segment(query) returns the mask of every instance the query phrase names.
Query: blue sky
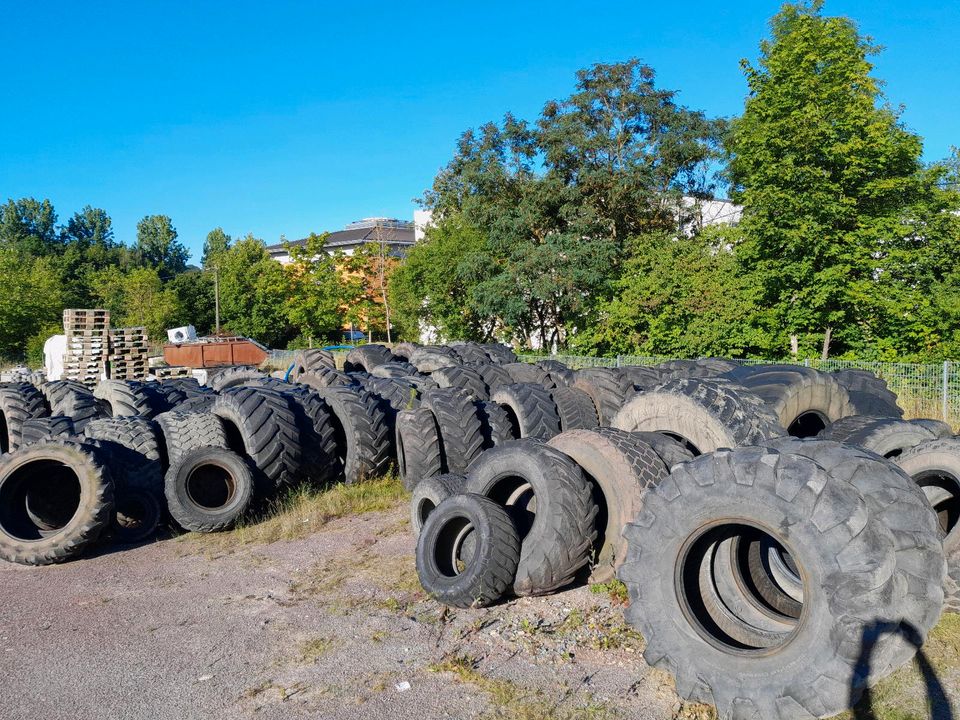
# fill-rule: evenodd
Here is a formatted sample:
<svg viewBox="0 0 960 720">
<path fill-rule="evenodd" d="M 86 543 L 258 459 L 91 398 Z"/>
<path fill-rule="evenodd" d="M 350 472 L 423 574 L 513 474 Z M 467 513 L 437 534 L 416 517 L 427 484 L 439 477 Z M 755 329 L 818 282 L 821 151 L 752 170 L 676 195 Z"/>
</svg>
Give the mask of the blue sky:
<svg viewBox="0 0 960 720">
<path fill-rule="evenodd" d="M 575 70 L 595 62 L 638 57 L 656 68 L 661 86 L 680 90 L 682 103 L 719 116 L 739 113 L 746 89 L 737 61 L 753 57 L 778 2 L 491 2 L 478 3 L 162 2 L 33 2 L 6 0 L 0 30 L 0 197 L 50 197 L 62 221 L 86 203 L 105 208 L 113 218 L 118 239 L 132 242 L 138 218 L 155 212 L 169 215 L 196 258 L 206 232 L 219 225 L 234 236 L 251 232 L 269 242 L 337 228 L 364 215 L 411 217 L 417 198 L 450 156 L 459 133 L 509 111 L 533 118 L 546 100 L 570 93 Z M 943 158 L 960 139 L 960 3 L 937 0 L 827 0 L 825 13 L 848 15 L 887 49 L 875 62 L 891 102 L 906 105 L 905 123 L 925 138 L 927 160 Z"/>
</svg>

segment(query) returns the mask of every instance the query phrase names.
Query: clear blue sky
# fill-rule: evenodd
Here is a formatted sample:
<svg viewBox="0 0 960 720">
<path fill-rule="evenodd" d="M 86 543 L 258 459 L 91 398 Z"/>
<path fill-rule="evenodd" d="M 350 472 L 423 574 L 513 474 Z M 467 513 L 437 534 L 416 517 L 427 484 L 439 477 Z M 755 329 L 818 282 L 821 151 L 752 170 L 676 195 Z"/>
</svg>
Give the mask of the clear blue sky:
<svg viewBox="0 0 960 720">
<path fill-rule="evenodd" d="M 423 4 L 392 2 L 34 2 L 7 0 L 0 25 L 0 197 L 50 197 L 62 221 L 87 203 L 109 211 L 119 239 L 132 242 L 138 218 L 155 212 L 169 215 L 196 258 L 206 232 L 219 225 L 234 236 L 251 232 L 269 242 L 337 228 L 364 215 L 411 217 L 417 198 L 450 156 L 459 132 L 510 111 L 524 117 L 534 117 L 545 101 L 571 92 L 575 70 L 595 62 L 639 57 L 656 68 L 662 86 L 680 90 L 683 103 L 719 116 L 739 113 L 746 89 L 737 61 L 753 57 L 778 2 L 504 2 Z M 891 102 L 906 105 L 905 122 L 926 139 L 926 159 L 941 159 L 960 138 L 960 2 L 938 0 L 828 0 L 824 12 L 851 16 L 887 50 L 875 62 Z"/>
</svg>

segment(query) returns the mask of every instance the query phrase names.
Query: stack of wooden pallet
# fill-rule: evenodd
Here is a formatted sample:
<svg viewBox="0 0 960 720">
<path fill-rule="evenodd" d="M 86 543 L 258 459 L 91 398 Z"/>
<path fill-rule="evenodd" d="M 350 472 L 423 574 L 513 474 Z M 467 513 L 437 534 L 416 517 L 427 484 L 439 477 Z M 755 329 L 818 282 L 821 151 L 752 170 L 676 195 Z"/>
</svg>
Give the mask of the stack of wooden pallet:
<svg viewBox="0 0 960 720">
<path fill-rule="evenodd" d="M 89 386 L 97 385 L 103 373 L 109 350 L 109 338 L 110 314 L 108 310 L 98 309 L 65 309 L 63 315 L 64 330 L 66 337 L 66 352 L 64 358 L 64 378 L 74 380 Z"/>
<path fill-rule="evenodd" d="M 110 329 L 110 348 L 109 361 L 111 378 L 123 380 L 141 380 L 148 374 L 148 353 L 149 349 L 146 329 L 142 327 L 131 327 Z"/>
</svg>

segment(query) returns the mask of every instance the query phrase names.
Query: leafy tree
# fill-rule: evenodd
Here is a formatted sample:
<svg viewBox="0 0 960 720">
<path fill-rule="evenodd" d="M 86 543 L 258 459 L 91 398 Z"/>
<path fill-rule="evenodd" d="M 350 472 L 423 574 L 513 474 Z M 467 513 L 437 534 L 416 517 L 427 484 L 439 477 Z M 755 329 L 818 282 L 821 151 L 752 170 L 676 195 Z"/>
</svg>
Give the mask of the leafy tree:
<svg viewBox="0 0 960 720">
<path fill-rule="evenodd" d="M 898 112 L 885 104 L 869 58 L 878 51 L 849 18 L 821 16 L 821 1 L 786 5 L 771 21 L 771 38 L 761 43 L 758 64 L 742 63 L 750 90 L 743 116 L 735 121 L 729 138 L 730 170 L 735 198 L 746 206 L 741 226 L 745 238 L 736 250 L 742 266 L 762 289 L 761 305 L 772 308 L 782 332 L 778 352 L 808 353 L 818 346 L 826 359 L 836 338 L 841 351 L 856 345 L 857 326 L 882 304 L 887 284 L 921 257 L 929 243 L 940 243 L 931 233 L 943 203 L 936 201 L 938 172 L 926 172 L 921 164 L 922 140 L 903 126 Z M 881 282 L 873 282 L 881 270 L 892 274 Z M 945 258 L 955 257 L 953 248 L 945 250 Z M 894 306 L 884 312 L 899 312 Z"/>
<path fill-rule="evenodd" d="M 47 198 L 41 201 L 29 197 L 15 201 L 9 198 L 6 204 L 0 207 L 0 243 L 13 246 L 22 252 L 35 256 L 44 255 L 54 251 L 60 243 L 56 228 L 57 217 L 52 204 Z"/>
<path fill-rule="evenodd" d="M 177 299 L 174 292 L 165 286 L 157 269 L 146 267 L 132 269 L 125 272 L 114 265 L 96 274 L 93 279 L 94 295 L 98 305 L 111 311 L 111 325 L 115 327 L 144 326 L 150 338 L 164 339 L 166 329 L 174 325 L 177 311 Z"/>
<path fill-rule="evenodd" d="M 162 215 L 149 215 L 140 220 L 137 225 L 137 243 L 136 248 L 141 261 L 145 266 L 155 268 L 163 280 L 167 280 L 186 269 L 189 254 L 185 246 L 177 240 L 177 232 L 168 216 Z"/>
<path fill-rule="evenodd" d="M 216 263 L 216 259 L 229 249 L 232 241 L 231 237 L 220 227 L 218 227 L 208 233 L 204 242 L 201 263 L 204 268 L 212 267 Z"/>
<path fill-rule="evenodd" d="M 289 276 L 290 290 L 286 303 L 287 312 L 291 324 L 297 328 L 302 336 L 315 339 L 333 336 L 341 327 L 343 311 L 341 307 L 344 301 L 343 284 L 338 271 L 336 258 L 327 252 L 325 246 L 326 235 L 311 233 L 304 245 L 287 245 L 292 260 L 285 268 Z"/>
<path fill-rule="evenodd" d="M 11 357 L 22 355 L 27 339 L 41 329 L 57 322 L 62 316 L 63 307 L 59 274 L 50 258 L 33 258 L 14 247 L 0 245 L 0 345 L 0 356 Z"/>
<path fill-rule="evenodd" d="M 170 326 L 174 327 L 193 324 L 200 335 L 212 334 L 215 326 L 215 303 L 213 279 L 209 273 L 198 270 L 189 270 L 178 275 L 166 284 L 166 288 L 171 292 L 176 301 L 176 309 L 170 321 Z"/>
</svg>

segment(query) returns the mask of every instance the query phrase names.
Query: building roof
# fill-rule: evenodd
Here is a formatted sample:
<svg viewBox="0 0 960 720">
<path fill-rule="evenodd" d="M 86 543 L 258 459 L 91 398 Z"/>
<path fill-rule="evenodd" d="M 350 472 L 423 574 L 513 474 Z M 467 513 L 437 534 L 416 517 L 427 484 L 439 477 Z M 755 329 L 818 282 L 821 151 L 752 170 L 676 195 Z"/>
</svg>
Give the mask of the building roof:
<svg viewBox="0 0 960 720">
<path fill-rule="evenodd" d="M 338 248 L 355 247 L 369 243 L 382 241 L 391 246 L 402 246 L 413 245 L 415 241 L 415 227 L 413 222 L 402 221 L 394 219 L 380 218 L 368 218 L 348 225 L 346 229 L 329 233 L 325 244 L 326 248 L 333 250 Z M 271 255 L 285 254 L 286 250 L 285 244 L 279 243 L 265 247 Z M 288 242 L 289 246 L 304 246 L 308 240 L 306 238 Z"/>
</svg>

